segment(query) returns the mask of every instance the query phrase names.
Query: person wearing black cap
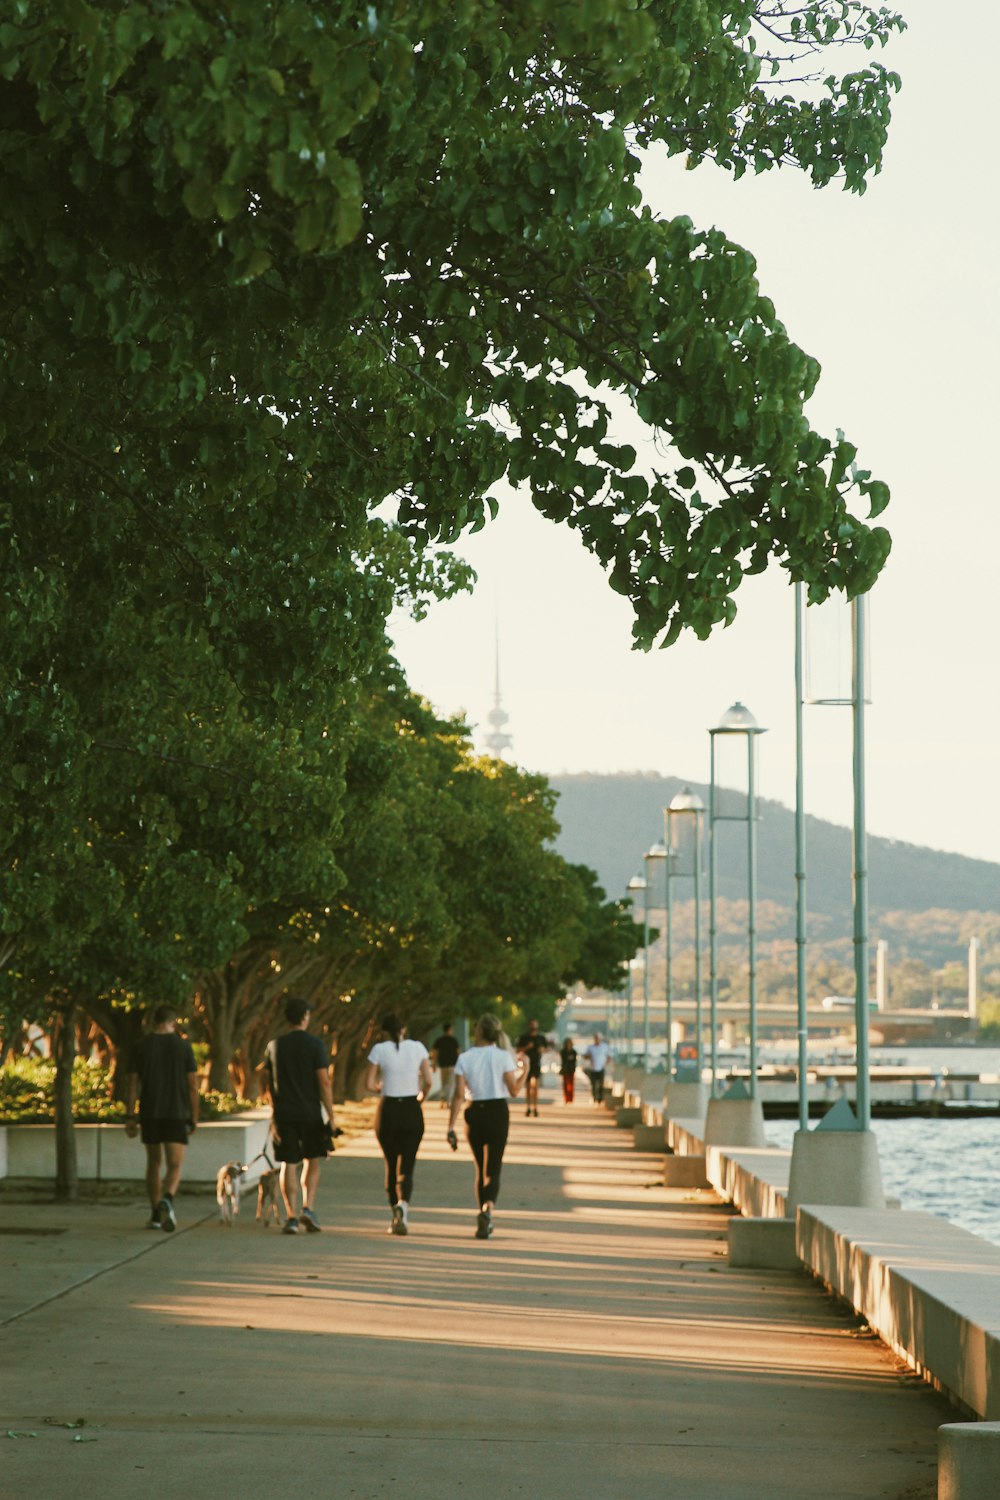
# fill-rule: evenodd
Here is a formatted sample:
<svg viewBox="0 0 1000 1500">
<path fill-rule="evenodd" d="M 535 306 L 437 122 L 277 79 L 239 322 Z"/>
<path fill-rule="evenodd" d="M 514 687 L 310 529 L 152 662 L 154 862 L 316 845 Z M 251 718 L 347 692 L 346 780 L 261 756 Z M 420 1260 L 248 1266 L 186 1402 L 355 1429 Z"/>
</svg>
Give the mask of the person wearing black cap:
<svg viewBox="0 0 1000 1500">
<path fill-rule="evenodd" d="M 272 1134 L 276 1156 L 280 1164 L 280 1188 L 288 1217 L 283 1233 L 298 1233 L 301 1225 L 314 1234 L 322 1229 L 314 1209 L 322 1161 L 332 1147 L 335 1120 L 327 1051 L 321 1040 L 308 1032 L 310 1006 L 303 997 L 291 997 L 286 1001 L 285 1016 L 290 1028 L 285 1035 L 270 1042 L 265 1052 L 264 1077 L 266 1093 L 273 1110 Z M 297 1207 L 300 1188 L 302 1208 Z"/>
</svg>

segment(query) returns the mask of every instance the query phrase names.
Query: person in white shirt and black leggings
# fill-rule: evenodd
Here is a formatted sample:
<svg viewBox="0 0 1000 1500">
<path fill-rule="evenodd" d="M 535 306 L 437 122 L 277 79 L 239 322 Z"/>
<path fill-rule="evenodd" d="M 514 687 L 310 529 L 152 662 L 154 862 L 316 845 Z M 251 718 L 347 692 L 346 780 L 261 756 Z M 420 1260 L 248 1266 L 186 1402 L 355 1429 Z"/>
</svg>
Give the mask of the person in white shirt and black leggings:
<svg viewBox="0 0 1000 1500">
<path fill-rule="evenodd" d="M 502 1163 L 509 1127 L 509 1099 L 516 1096 L 527 1076 L 527 1065 L 520 1071 L 512 1054 L 500 1045 L 503 1036 L 498 1018 L 488 1014 L 481 1017 L 475 1029 L 473 1047 L 460 1054 L 455 1067 L 455 1087 L 449 1120 L 449 1144 L 456 1150 L 455 1124 L 467 1094 L 472 1096 L 464 1115 L 467 1135 L 476 1162 L 476 1196 L 478 1208 L 475 1238 L 488 1240 L 493 1232 L 492 1212 L 499 1194 Z"/>
<path fill-rule="evenodd" d="M 392 1216 L 388 1232 L 402 1237 L 407 1234 L 415 1161 L 425 1128 L 421 1102 L 432 1086 L 432 1071 L 428 1051 L 422 1043 L 408 1039 L 396 1016 L 389 1013 L 382 1020 L 383 1038 L 370 1051 L 366 1086 L 369 1092 L 382 1093 L 374 1128 L 386 1162 L 386 1189 Z"/>
</svg>

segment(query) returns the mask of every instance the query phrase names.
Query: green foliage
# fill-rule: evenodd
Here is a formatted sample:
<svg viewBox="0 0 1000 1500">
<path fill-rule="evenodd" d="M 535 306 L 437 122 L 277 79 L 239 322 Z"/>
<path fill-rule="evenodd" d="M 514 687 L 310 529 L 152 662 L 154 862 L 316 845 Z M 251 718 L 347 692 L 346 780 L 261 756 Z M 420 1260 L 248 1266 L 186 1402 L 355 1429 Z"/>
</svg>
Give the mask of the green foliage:
<svg viewBox="0 0 1000 1500">
<path fill-rule="evenodd" d="M 9 1059 L 0 1070 L 0 1123 L 51 1123 L 54 1118 L 53 1092 L 55 1073 L 55 1064 L 44 1059 Z M 73 1119 L 79 1123 L 124 1123 L 125 1105 L 111 1098 L 112 1074 L 108 1068 L 77 1058 L 74 1064 L 72 1079 Z M 200 1119 L 205 1120 L 224 1118 L 247 1109 L 247 1103 L 217 1091 L 206 1091 L 200 1098 Z"/>
<path fill-rule="evenodd" d="M 879 164 L 895 79 L 872 61 L 842 78 L 828 70 L 830 49 L 881 45 L 899 21 L 856 0 L 806 6 L 596 0 L 553 8 L 549 0 L 434 0 L 381 7 L 314 0 L 172 0 L 19 0 L 0 24 L 0 369 L 0 622 L 4 636 L 0 1000 L 16 1016 L 69 997 L 183 995 L 200 973 L 260 939 L 259 914 L 298 898 L 333 906 L 346 881 L 335 855 L 346 799 L 346 745 L 394 601 L 414 608 L 467 582 L 467 572 L 432 552 L 492 515 L 498 479 L 527 483 L 541 513 L 573 526 L 633 606 L 641 647 L 731 621 L 738 582 L 775 557 L 817 597 L 870 586 L 890 542 L 874 520 L 889 497 L 845 440 L 812 433 L 802 410 L 819 374 L 759 293 L 752 256 L 717 230 L 651 217 L 637 187 L 640 149 L 657 145 L 736 173 L 791 165 L 859 192 Z M 607 391 L 627 399 L 669 454 L 662 471 L 639 473 L 634 450 L 615 441 Z M 540 867 L 535 885 L 499 904 L 482 877 L 483 931 L 523 929 L 530 900 L 574 902 Z M 464 824 L 468 856 L 504 857 L 504 837 L 477 837 L 457 779 L 447 806 Z M 484 948 L 507 985 L 505 953 L 490 939 Z"/>
</svg>

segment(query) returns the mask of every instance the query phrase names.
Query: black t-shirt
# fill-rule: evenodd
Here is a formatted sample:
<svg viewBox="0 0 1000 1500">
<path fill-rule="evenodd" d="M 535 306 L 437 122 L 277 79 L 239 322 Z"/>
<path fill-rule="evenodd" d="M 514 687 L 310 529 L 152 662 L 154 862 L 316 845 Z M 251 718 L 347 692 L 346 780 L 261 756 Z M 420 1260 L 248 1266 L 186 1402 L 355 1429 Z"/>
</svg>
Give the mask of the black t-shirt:
<svg viewBox="0 0 1000 1500">
<path fill-rule="evenodd" d="M 529 1032 L 521 1036 L 516 1043 L 517 1049 L 525 1054 L 529 1063 L 529 1072 L 534 1075 L 540 1074 L 541 1068 L 542 1056 L 549 1048 L 548 1040 L 541 1032 L 533 1034 Z"/>
<path fill-rule="evenodd" d="M 441 1034 L 433 1044 L 433 1049 L 436 1055 L 438 1068 L 449 1068 L 454 1067 L 460 1052 L 458 1041 L 452 1034 Z"/>
<path fill-rule="evenodd" d="M 320 1039 L 301 1029 L 296 1029 L 269 1043 L 266 1054 L 266 1065 L 269 1089 L 273 1100 L 275 1117 L 290 1123 L 313 1123 L 321 1118 L 319 1085 L 315 1073 L 328 1068 L 329 1062 L 326 1048 Z"/>
<path fill-rule="evenodd" d="M 191 1115 L 188 1076 L 198 1071 L 191 1044 L 174 1032 L 162 1033 L 153 1032 L 142 1038 L 135 1048 L 133 1067 L 139 1078 L 140 1100 L 140 1115 L 148 1119 L 189 1119 Z"/>
<path fill-rule="evenodd" d="M 560 1050 L 560 1071 L 563 1076 L 570 1076 L 574 1074 L 577 1066 L 578 1055 L 574 1048 Z"/>
</svg>

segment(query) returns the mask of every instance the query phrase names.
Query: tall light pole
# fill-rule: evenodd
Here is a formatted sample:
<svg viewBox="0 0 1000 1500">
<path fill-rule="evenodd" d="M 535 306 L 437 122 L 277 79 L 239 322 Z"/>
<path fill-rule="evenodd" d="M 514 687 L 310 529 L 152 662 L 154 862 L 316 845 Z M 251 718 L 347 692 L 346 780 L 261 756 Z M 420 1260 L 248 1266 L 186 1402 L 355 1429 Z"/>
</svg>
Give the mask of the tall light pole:
<svg viewBox="0 0 1000 1500">
<path fill-rule="evenodd" d="M 796 833 L 795 897 L 796 905 L 796 971 L 799 1128 L 808 1131 L 809 1115 L 808 1081 L 807 907 L 806 902 L 806 855 L 804 769 L 804 619 L 805 611 L 804 584 L 795 583 L 795 661 L 796 711 L 795 715 L 796 771 L 795 827 Z"/>
<path fill-rule="evenodd" d="M 736 702 L 723 715 L 718 725 L 710 729 L 711 761 L 709 813 L 711 1029 L 712 1097 L 716 1095 L 717 995 L 716 939 L 716 900 L 717 854 L 715 824 L 726 821 L 747 822 L 748 962 L 749 1050 L 750 1096 L 755 1099 L 758 1093 L 757 1077 L 758 1031 L 756 980 L 756 890 L 757 856 L 756 763 L 755 749 L 757 736 L 767 731 L 759 727 L 752 713 L 740 702 Z M 720 800 L 717 782 L 718 740 L 725 738 L 737 743 L 741 736 L 745 743 L 747 795 L 745 815 L 720 811 Z"/>
<path fill-rule="evenodd" d="M 667 870 L 669 858 L 667 847 L 661 840 L 651 846 L 644 856 L 646 887 L 646 901 L 645 905 L 646 923 L 645 937 L 647 974 L 649 961 L 649 927 L 650 893 L 655 891 L 656 871 L 660 864 Z M 647 992 L 644 1013 L 644 1071 L 648 1074 L 650 1070 L 650 1001 L 647 978 Z"/>
<path fill-rule="evenodd" d="M 668 878 L 682 875 L 693 878 L 694 911 L 695 1015 L 695 1025 L 699 1081 L 701 1072 L 703 989 L 701 947 L 701 841 L 704 804 L 698 795 L 686 787 L 673 798 L 666 811 L 667 845 L 673 856 L 668 871 Z"/>
<path fill-rule="evenodd" d="M 853 1113 L 844 1101 L 832 1108 L 812 1131 L 803 1126 L 794 1137 L 785 1212 L 793 1218 L 799 1205 L 822 1200 L 852 1206 L 885 1208 L 876 1137 L 870 1127 L 868 886 L 865 775 L 865 710 L 868 699 L 867 664 L 867 596 L 861 595 L 851 601 L 851 688 L 849 697 L 841 690 L 830 696 L 807 695 L 803 702 L 850 705 L 852 709 L 853 773 L 852 881 L 855 977 L 856 1063 L 856 1109 Z M 836 1178 L 836 1198 L 830 1197 L 830 1182 Z"/>
<path fill-rule="evenodd" d="M 627 887 L 628 897 L 633 906 L 636 898 L 641 891 L 643 895 L 644 930 L 643 971 L 643 1004 L 644 1012 L 648 1017 L 648 947 L 649 935 L 648 912 L 648 891 L 646 879 L 639 875 L 631 877 Z M 629 1002 L 627 1016 L 627 1025 L 628 1029 L 626 1059 L 628 1066 L 634 1062 L 634 1028 L 632 963 L 630 959 Z"/>
</svg>

